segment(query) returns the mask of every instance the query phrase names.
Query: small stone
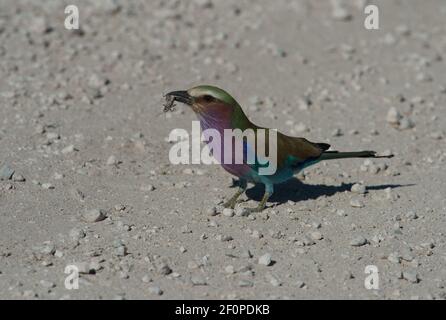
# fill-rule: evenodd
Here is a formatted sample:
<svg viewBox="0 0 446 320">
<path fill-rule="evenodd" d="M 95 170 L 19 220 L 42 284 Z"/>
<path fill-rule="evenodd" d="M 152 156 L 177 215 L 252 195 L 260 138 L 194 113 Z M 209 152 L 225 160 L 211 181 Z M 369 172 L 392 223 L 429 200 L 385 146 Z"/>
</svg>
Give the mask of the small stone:
<svg viewBox="0 0 446 320">
<path fill-rule="evenodd" d="M 403 117 L 395 107 L 391 107 L 388 112 L 386 117 L 386 121 L 391 124 L 399 124 L 400 121 Z"/>
<path fill-rule="evenodd" d="M 299 288 L 304 288 L 306 285 L 303 281 L 299 280 L 298 279 L 295 283 L 295 285 Z"/>
<path fill-rule="evenodd" d="M 249 250 L 245 249 L 247 250 L 242 250 L 241 254 L 240 255 L 241 258 L 245 258 L 249 259 L 253 257 L 252 252 L 251 254 L 250 250 Z"/>
<path fill-rule="evenodd" d="M 407 219 L 414 220 L 418 218 L 417 214 L 413 211 L 409 211 L 405 216 Z"/>
<path fill-rule="evenodd" d="M 398 25 L 395 30 L 399 35 L 407 37 L 411 35 L 411 31 L 409 27 L 406 25 Z"/>
<path fill-rule="evenodd" d="M 49 183 L 43 183 L 41 186 L 42 188 L 47 190 L 51 190 L 55 189 L 55 186 L 53 184 Z"/>
<path fill-rule="evenodd" d="M 311 234 L 310 235 L 313 240 L 321 240 L 323 239 L 323 235 L 320 232 L 316 231 L 315 232 L 311 232 Z"/>
<path fill-rule="evenodd" d="M 351 192 L 359 194 L 365 194 L 366 192 L 366 187 L 364 185 L 360 184 L 354 184 L 351 189 Z"/>
<path fill-rule="evenodd" d="M 35 128 L 35 133 L 38 134 L 42 134 L 46 133 L 46 129 L 44 125 L 40 124 L 38 124 Z"/>
<path fill-rule="evenodd" d="M 10 180 L 12 177 L 15 171 L 12 169 L 11 169 L 6 165 L 5 165 L 0 168 L 0 180 Z"/>
<path fill-rule="evenodd" d="M 53 282 L 45 280 L 41 280 L 40 283 L 44 288 L 50 289 L 56 287 L 56 286 Z"/>
<path fill-rule="evenodd" d="M 156 188 L 152 185 L 147 185 L 143 186 L 139 189 L 143 192 L 150 192 L 155 190 Z"/>
<path fill-rule="evenodd" d="M 160 296 L 164 293 L 163 292 L 160 287 L 154 286 L 152 286 L 148 288 L 149 293 L 152 294 Z"/>
<path fill-rule="evenodd" d="M 343 275 L 344 280 L 349 280 L 354 279 L 354 276 L 351 271 L 348 270 L 344 272 Z"/>
<path fill-rule="evenodd" d="M 432 75 L 421 72 L 416 75 L 416 80 L 419 82 L 432 82 L 433 80 L 433 79 Z"/>
<path fill-rule="evenodd" d="M 15 182 L 25 182 L 26 180 L 21 174 L 15 173 L 14 173 L 12 177 L 12 180 Z"/>
<path fill-rule="evenodd" d="M 363 202 L 361 200 L 357 199 L 353 199 L 350 201 L 350 205 L 355 208 L 363 208 L 365 206 Z"/>
<path fill-rule="evenodd" d="M 407 117 L 404 117 L 400 120 L 398 128 L 400 130 L 407 130 L 413 128 L 415 126 L 411 119 Z"/>
<path fill-rule="evenodd" d="M 432 132 L 430 135 L 431 138 L 435 140 L 442 140 L 444 136 L 443 132 L 436 131 L 438 132 Z"/>
<path fill-rule="evenodd" d="M 118 161 L 115 156 L 114 157 L 113 155 L 109 157 L 106 162 L 106 165 L 111 166 L 117 165 L 118 163 Z"/>
<path fill-rule="evenodd" d="M 76 266 L 77 270 L 79 273 L 80 274 L 89 274 L 95 271 L 90 267 L 90 263 L 86 262 L 76 262 L 72 264 L 75 266 Z"/>
<path fill-rule="evenodd" d="M 249 213 L 248 209 L 241 207 L 239 207 L 235 209 L 235 215 L 239 217 L 245 217 L 249 215 Z"/>
<path fill-rule="evenodd" d="M 258 258 L 258 263 L 262 265 L 269 266 L 272 264 L 272 259 L 271 254 L 267 253 Z"/>
<path fill-rule="evenodd" d="M 358 236 L 356 237 L 350 241 L 350 245 L 356 247 L 358 247 L 366 245 L 368 243 L 367 239 L 361 236 Z"/>
<path fill-rule="evenodd" d="M 54 173 L 53 178 L 56 180 L 60 180 L 64 178 L 64 175 L 59 173 Z"/>
<path fill-rule="evenodd" d="M 162 263 L 157 266 L 157 271 L 160 275 L 164 275 L 164 276 L 168 275 L 172 273 L 172 269 L 165 263 Z"/>
<path fill-rule="evenodd" d="M 396 39 L 393 34 L 389 33 L 388 33 L 384 36 L 383 40 L 385 44 L 390 45 L 394 45 L 396 43 Z"/>
<path fill-rule="evenodd" d="M 53 263 L 49 261 L 42 261 L 41 265 L 45 267 L 48 267 L 53 265 Z"/>
<path fill-rule="evenodd" d="M 30 290 L 25 290 L 23 293 L 23 297 L 28 298 L 35 298 L 39 296 L 34 292 L 35 291 Z"/>
<path fill-rule="evenodd" d="M 77 241 L 82 238 L 85 238 L 86 236 L 86 234 L 84 230 L 79 228 L 74 228 L 70 230 L 69 235 L 72 239 Z"/>
<path fill-rule="evenodd" d="M 347 216 L 347 215 L 345 211 L 346 210 L 338 209 L 335 211 L 338 216 L 343 217 Z"/>
<path fill-rule="evenodd" d="M 282 285 L 282 282 L 275 276 L 271 274 L 267 274 L 266 277 L 267 279 L 270 283 L 272 285 L 275 287 L 278 287 Z"/>
<path fill-rule="evenodd" d="M 115 205 L 114 209 L 116 210 L 114 211 L 121 212 L 123 211 L 127 208 L 122 204 L 117 204 L 118 205 Z"/>
<path fill-rule="evenodd" d="M 235 272 L 234 267 L 231 265 L 229 265 L 225 267 L 225 272 L 229 274 L 234 274 Z"/>
<path fill-rule="evenodd" d="M 212 208 L 208 208 L 206 211 L 206 214 L 210 216 L 214 216 L 218 215 L 218 212 L 216 207 L 210 207 Z"/>
<path fill-rule="evenodd" d="M 58 133 L 52 132 L 48 132 L 46 136 L 48 140 L 52 141 L 53 140 L 58 140 L 60 139 L 60 135 Z"/>
<path fill-rule="evenodd" d="M 404 272 L 403 273 L 403 278 L 408 281 L 412 283 L 418 283 L 419 281 L 418 274 L 414 271 L 406 271 Z"/>
<path fill-rule="evenodd" d="M 298 124 L 294 126 L 294 130 L 297 134 L 298 133 L 308 132 L 309 131 L 308 127 L 303 123 L 302 122 L 298 123 Z"/>
<path fill-rule="evenodd" d="M 352 19 L 352 15 L 350 13 L 347 9 L 342 7 L 338 5 L 338 6 L 335 7 L 332 12 L 332 18 L 336 20 L 343 21 L 349 21 Z"/>
<path fill-rule="evenodd" d="M 97 209 L 90 209 L 92 210 L 87 210 L 82 216 L 82 217 L 84 221 L 93 223 L 94 222 L 98 222 L 104 220 L 106 217 L 106 215 L 103 210 Z"/>
<path fill-rule="evenodd" d="M 206 286 L 207 284 L 206 280 L 199 276 L 195 276 L 197 275 L 191 277 L 191 283 L 195 286 Z"/>
<path fill-rule="evenodd" d="M 343 136 L 343 133 L 341 129 L 339 128 L 335 129 L 332 133 L 333 138 L 334 137 L 338 137 Z"/>
<path fill-rule="evenodd" d="M 230 208 L 225 208 L 224 210 L 223 208 L 222 214 L 225 216 L 229 217 L 233 217 L 234 215 L 234 210 Z"/>
<path fill-rule="evenodd" d="M 41 16 L 33 18 L 30 22 L 29 29 L 34 33 L 39 34 L 43 34 L 48 33 L 52 31 L 52 27 L 49 25 L 49 21 L 45 17 Z"/>
<path fill-rule="evenodd" d="M 123 257 L 127 255 L 127 247 L 125 245 L 121 245 L 116 247 L 115 246 L 114 253 L 115 255 L 119 257 Z"/>
<path fill-rule="evenodd" d="M 238 283 L 239 287 L 253 287 L 254 285 L 255 284 L 251 281 L 247 280 L 240 280 Z"/>
<path fill-rule="evenodd" d="M 96 74 L 92 74 L 89 79 L 88 82 L 88 86 L 92 89 L 97 89 L 95 90 L 101 89 L 101 88 L 109 83 L 109 80 L 107 79 L 102 78 L 98 75 Z"/>
<path fill-rule="evenodd" d="M 315 245 L 315 241 L 312 239 L 308 237 L 304 237 L 302 240 L 302 244 L 305 246 L 310 246 Z"/>
<path fill-rule="evenodd" d="M 65 155 L 67 154 L 74 153 L 72 152 L 77 151 L 75 147 L 73 146 L 75 145 L 70 145 L 66 147 L 61 150 L 61 153 Z"/>
<path fill-rule="evenodd" d="M 233 237 L 229 235 L 217 235 L 216 239 L 223 242 L 232 241 L 233 239 Z"/>
<path fill-rule="evenodd" d="M 401 261 L 401 257 L 396 253 L 392 253 L 388 255 L 387 260 L 392 263 L 397 264 L 399 264 Z"/>
<path fill-rule="evenodd" d="M 262 235 L 258 230 L 253 230 L 251 234 L 252 237 L 256 239 L 261 239 L 263 237 L 263 233 Z"/>
<path fill-rule="evenodd" d="M 55 253 L 56 249 L 53 243 L 49 242 L 45 242 L 43 246 L 39 248 L 40 253 L 47 255 L 53 255 Z"/>
</svg>

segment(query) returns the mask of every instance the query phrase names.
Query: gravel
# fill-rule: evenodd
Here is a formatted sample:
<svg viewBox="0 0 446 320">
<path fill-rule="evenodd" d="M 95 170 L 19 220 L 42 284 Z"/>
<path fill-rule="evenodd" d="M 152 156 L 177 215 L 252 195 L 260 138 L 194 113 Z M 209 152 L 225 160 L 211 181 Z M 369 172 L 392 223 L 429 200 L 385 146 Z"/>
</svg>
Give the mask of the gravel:
<svg viewBox="0 0 446 320">
<path fill-rule="evenodd" d="M 86 234 L 84 230 L 80 228 L 76 228 L 76 227 L 69 231 L 69 237 L 72 239 L 77 241 L 81 239 L 86 237 Z"/>
<path fill-rule="evenodd" d="M 26 180 L 24 176 L 20 174 L 16 173 L 14 173 L 12 177 L 12 180 L 15 182 L 25 182 Z"/>
<path fill-rule="evenodd" d="M 7 180 L 11 179 L 15 171 L 7 166 L 8 165 L 5 165 L 0 168 L 0 180 Z"/>
<path fill-rule="evenodd" d="M 191 277 L 191 283 L 195 286 L 206 286 L 208 285 L 207 282 L 204 278 L 200 276 L 195 275 Z"/>
<path fill-rule="evenodd" d="M 212 208 L 208 208 L 206 211 L 206 214 L 210 216 L 214 216 L 218 215 L 218 212 L 216 207 L 210 207 Z"/>
<path fill-rule="evenodd" d="M 148 292 L 151 294 L 160 296 L 163 295 L 164 292 L 163 291 L 160 287 L 155 286 L 151 286 L 148 288 Z"/>
<path fill-rule="evenodd" d="M 40 282 L 41 286 L 48 289 L 55 288 L 56 286 L 56 284 L 50 281 L 46 280 L 41 280 Z"/>
<path fill-rule="evenodd" d="M 85 211 L 82 215 L 82 219 L 86 222 L 92 223 L 97 222 L 99 222 L 105 219 L 106 217 L 106 215 L 104 211 L 100 209 L 92 209 Z"/>
<path fill-rule="evenodd" d="M 157 272 L 161 275 L 165 276 L 170 274 L 172 273 L 172 269 L 165 263 L 160 263 L 157 267 Z"/>
<path fill-rule="evenodd" d="M 234 210 L 229 208 L 224 208 L 222 212 L 223 215 L 227 217 L 233 217 L 235 214 Z"/>
<path fill-rule="evenodd" d="M 350 201 L 350 205 L 355 208 L 363 208 L 365 206 L 363 202 L 361 200 L 357 199 L 353 199 Z"/>
<path fill-rule="evenodd" d="M 418 283 L 419 281 L 418 274 L 414 271 L 404 271 L 403 274 L 402 273 L 404 279 L 412 283 Z"/>
<path fill-rule="evenodd" d="M 267 253 L 259 257 L 258 262 L 261 265 L 267 266 L 271 266 L 273 262 L 272 259 L 271 254 Z"/>
<path fill-rule="evenodd" d="M 314 231 L 313 233 L 312 231 L 310 235 L 313 240 L 321 240 L 323 239 L 323 235 L 319 232 L 318 231 Z"/>
<path fill-rule="evenodd" d="M 241 207 L 237 207 L 234 212 L 236 216 L 241 217 L 245 217 L 249 215 L 249 211 L 245 208 Z"/>
<path fill-rule="evenodd" d="M 47 190 L 51 190 L 55 189 L 55 186 L 53 184 L 49 183 L 43 183 L 41 186 L 42 188 Z"/>
<path fill-rule="evenodd" d="M 238 286 L 244 288 L 249 288 L 254 286 L 254 283 L 252 281 L 248 280 L 241 280 L 238 282 Z"/>
<path fill-rule="evenodd" d="M 361 236 L 356 236 L 350 241 L 350 245 L 356 247 L 358 247 L 366 245 L 368 243 L 367 239 Z"/>
</svg>

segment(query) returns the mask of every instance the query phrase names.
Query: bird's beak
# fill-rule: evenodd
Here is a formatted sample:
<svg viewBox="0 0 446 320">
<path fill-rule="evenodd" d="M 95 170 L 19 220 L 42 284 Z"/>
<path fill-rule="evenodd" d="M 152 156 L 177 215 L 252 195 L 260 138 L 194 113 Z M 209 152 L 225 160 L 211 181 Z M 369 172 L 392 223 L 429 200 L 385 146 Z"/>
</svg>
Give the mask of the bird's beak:
<svg viewBox="0 0 446 320">
<path fill-rule="evenodd" d="M 165 96 L 171 97 L 176 101 L 189 105 L 192 105 L 193 101 L 193 100 L 192 96 L 189 95 L 187 91 L 174 91 L 169 93 Z"/>
</svg>

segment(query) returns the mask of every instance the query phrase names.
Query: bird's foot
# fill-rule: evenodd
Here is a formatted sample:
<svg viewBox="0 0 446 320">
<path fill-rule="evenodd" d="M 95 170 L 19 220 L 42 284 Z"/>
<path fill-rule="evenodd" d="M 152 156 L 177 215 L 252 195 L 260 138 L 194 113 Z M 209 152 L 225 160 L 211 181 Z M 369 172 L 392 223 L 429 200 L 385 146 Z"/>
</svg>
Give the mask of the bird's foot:
<svg viewBox="0 0 446 320">
<path fill-rule="evenodd" d="M 246 210 L 248 214 L 253 213 L 258 213 L 262 212 L 265 208 L 267 206 L 263 205 L 259 205 L 259 206 L 252 208 L 245 208 L 245 210 Z"/>
<path fill-rule="evenodd" d="M 270 195 L 269 193 L 265 193 L 262 199 L 258 205 L 257 207 L 253 208 L 246 208 L 247 212 L 250 213 L 257 213 L 261 212 L 266 208 L 267 200 L 269 199 Z"/>
</svg>

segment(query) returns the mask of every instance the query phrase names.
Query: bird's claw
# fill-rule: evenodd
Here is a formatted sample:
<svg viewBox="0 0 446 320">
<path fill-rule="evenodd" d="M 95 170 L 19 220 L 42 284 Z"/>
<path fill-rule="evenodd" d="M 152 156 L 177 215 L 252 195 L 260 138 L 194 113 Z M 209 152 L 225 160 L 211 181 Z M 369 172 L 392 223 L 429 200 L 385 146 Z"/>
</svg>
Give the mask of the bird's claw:
<svg viewBox="0 0 446 320">
<path fill-rule="evenodd" d="M 234 209 L 237 204 L 243 202 L 242 200 L 235 200 L 231 199 L 229 200 L 223 204 L 223 207 L 226 208 Z"/>
<path fill-rule="evenodd" d="M 245 208 L 245 209 L 248 214 L 253 213 L 258 213 L 262 212 L 265 208 L 265 206 L 260 206 L 262 205 L 252 208 Z"/>
</svg>

